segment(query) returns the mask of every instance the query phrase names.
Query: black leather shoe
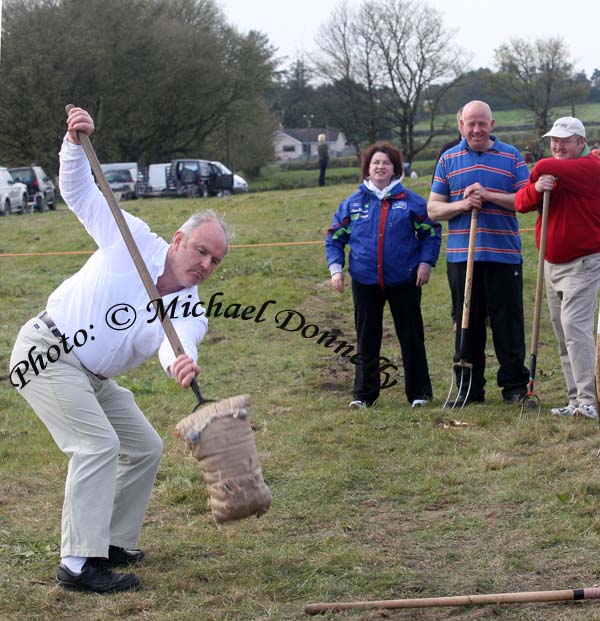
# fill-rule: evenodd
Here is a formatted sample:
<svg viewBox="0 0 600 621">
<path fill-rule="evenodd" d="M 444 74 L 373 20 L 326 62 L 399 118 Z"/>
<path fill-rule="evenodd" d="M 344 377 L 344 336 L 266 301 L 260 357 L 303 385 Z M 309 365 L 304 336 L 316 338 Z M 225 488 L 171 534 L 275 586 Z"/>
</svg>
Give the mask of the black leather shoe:
<svg viewBox="0 0 600 621">
<path fill-rule="evenodd" d="M 461 394 L 455 400 L 449 401 L 443 405 L 444 409 L 460 408 L 464 407 L 469 404 L 474 403 L 484 403 L 485 400 L 483 396 L 470 396 L 465 402 L 465 396 Z"/>
<path fill-rule="evenodd" d="M 57 572 L 57 580 L 59 585 L 68 590 L 91 592 L 102 594 L 106 594 L 129 590 L 135 590 L 140 586 L 141 582 L 139 576 L 133 573 L 121 574 L 115 574 L 109 568 L 89 558 L 84 565 L 80 574 L 75 574 L 62 565 L 59 565 Z"/>
<path fill-rule="evenodd" d="M 124 548 L 110 545 L 108 553 L 108 558 L 94 558 L 94 561 L 105 566 L 110 568 L 122 565 L 135 563 L 141 561 L 145 556 L 145 551 L 138 549 L 133 549 L 129 550 Z"/>
<path fill-rule="evenodd" d="M 515 404 L 519 403 L 527 396 L 527 392 L 521 392 L 517 393 L 513 393 L 512 395 L 505 396 L 503 399 L 504 404 Z"/>
</svg>

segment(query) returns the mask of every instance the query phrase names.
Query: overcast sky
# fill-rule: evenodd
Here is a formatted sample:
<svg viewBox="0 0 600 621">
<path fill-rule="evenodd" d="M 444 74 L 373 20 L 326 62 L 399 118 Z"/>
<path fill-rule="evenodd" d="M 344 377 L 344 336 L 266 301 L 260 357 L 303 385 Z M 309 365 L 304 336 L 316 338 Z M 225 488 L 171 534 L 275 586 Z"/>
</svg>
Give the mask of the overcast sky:
<svg viewBox="0 0 600 621">
<path fill-rule="evenodd" d="M 438 8 L 442 13 L 445 26 L 457 30 L 456 43 L 473 54 L 472 68 L 486 67 L 496 69 L 493 63 L 493 50 L 513 36 L 534 40 L 539 37 L 562 36 L 569 49 L 576 68 L 584 70 L 589 78 L 596 67 L 600 68 L 600 47 L 599 43 L 600 13 L 597 3 L 590 0 L 572 0 L 568 2 L 553 0 L 498 0 L 491 2 L 484 0 L 425 0 L 426 4 Z M 279 50 L 278 55 L 294 59 L 303 53 L 307 55 L 314 50 L 314 39 L 320 25 L 328 21 L 332 9 L 340 0 L 217 0 L 229 22 L 243 32 L 253 29 L 266 33 L 270 41 Z M 347 0 L 350 6 L 362 4 L 362 0 Z"/>
</svg>

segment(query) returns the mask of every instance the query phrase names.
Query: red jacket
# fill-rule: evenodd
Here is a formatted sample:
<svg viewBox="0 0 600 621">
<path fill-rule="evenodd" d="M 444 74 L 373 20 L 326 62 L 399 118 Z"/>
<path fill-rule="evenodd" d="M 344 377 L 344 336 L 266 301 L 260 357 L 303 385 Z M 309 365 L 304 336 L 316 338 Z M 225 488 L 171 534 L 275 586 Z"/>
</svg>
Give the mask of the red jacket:
<svg viewBox="0 0 600 621">
<path fill-rule="evenodd" d="M 558 178 L 550 197 L 546 252 L 546 260 L 552 263 L 565 263 L 581 257 L 600 252 L 600 158 L 590 155 L 573 159 L 563 160 L 552 158 L 541 159 L 535 166 L 531 172 L 528 185 L 519 190 L 515 197 L 515 209 L 523 214 L 542 207 L 543 194 L 536 191 L 534 184 L 541 175 L 548 174 Z M 536 222 L 536 243 L 539 249 L 541 215 Z"/>
</svg>

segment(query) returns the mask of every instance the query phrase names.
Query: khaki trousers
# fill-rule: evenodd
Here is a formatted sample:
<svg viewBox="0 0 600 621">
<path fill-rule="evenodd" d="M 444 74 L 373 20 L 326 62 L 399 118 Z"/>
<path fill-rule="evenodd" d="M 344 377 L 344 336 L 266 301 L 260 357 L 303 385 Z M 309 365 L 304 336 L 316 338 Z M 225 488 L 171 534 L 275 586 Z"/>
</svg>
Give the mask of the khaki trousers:
<svg viewBox="0 0 600 621">
<path fill-rule="evenodd" d="M 594 319 L 600 285 L 600 253 L 581 257 L 568 263 L 556 264 L 545 262 L 545 278 L 547 298 L 551 321 L 558 341 L 559 352 L 562 368 L 566 383 L 569 403 L 573 405 L 596 404 L 595 383 L 595 324 Z"/>
<path fill-rule="evenodd" d="M 48 429 L 59 448 L 69 457 L 62 517 L 61 556 L 107 557 L 109 544 L 132 549 L 136 545 L 162 453 L 162 441 L 136 404 L 131 392 L 109 379 L 100 379 L 82 366 L 75 354 L 76 348 L 67 354 L 61 342 L 44 323 L 35 318 L 27 322 L 20 331 L 13 349 L 10 364 L 12 381 Z M 20 375 L 14 372 L 15 365 L 19 365 Z M 24 375 L 25 361 L 30 365 Z"/>
</svg>

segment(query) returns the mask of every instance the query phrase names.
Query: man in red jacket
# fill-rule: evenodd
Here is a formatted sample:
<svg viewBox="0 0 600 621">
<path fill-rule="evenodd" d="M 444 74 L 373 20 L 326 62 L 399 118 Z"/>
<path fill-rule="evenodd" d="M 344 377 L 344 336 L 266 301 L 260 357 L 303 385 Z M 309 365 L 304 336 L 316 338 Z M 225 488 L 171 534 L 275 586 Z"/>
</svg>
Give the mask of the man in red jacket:
<svg viewBox="0 0 600 621">
<path fill-rule="evenodd" d="M 532 170 L 528 185 L 519 190 L 515 198 L 515 209 L 523 213 L 541 208 L 544 191 L 551 190 L 548 218 L 547 241 L 544 272 L 550 316 L 558 342 L 561 362 L 567 386 L 568 405 L 551 409 L 552 413 L 567 416 L 579 415 L 596 419 L 594 318 L 600 286 L 600 159 L 591 155 L 587 145 L 585 129 L 580 120 L 572 117 L 558 118 L 546 136 L 551 138 L 552 158 L 541 159 Z M 536 221 L 536 241 L 539 249 L 541 216 Z"/>
</svg>

